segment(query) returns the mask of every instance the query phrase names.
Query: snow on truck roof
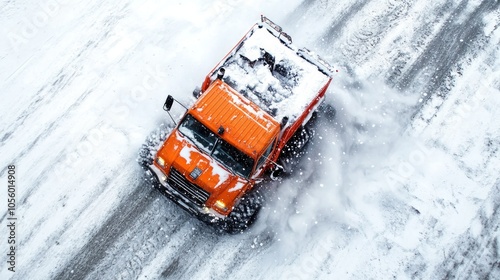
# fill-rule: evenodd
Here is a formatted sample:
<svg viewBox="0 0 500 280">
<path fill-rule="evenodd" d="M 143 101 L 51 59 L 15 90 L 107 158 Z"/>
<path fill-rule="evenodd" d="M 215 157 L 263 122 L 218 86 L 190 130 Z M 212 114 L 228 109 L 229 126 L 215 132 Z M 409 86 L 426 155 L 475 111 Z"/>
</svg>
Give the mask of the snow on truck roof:
<svg viewBox="0 0 500 280">
<path fill-rule="evenodd" d="M 189 112 L 207 126 L 212 131 L 217 132 L 221 126 L 225 129 L 221 137 L 228 142 L 253 158 L 259 156 L 268 146 L 279 131 L 279 123 L 268 114 L 220 80 L 216 80 L 197 101 Z"/>
<path fill-rule="evenodd" d="M 298 55 L 300 51 L 293 46 L 282 43 L 280 39 L 273 35 L 271 30 L 262 25 L 255 25 L 249 32 L 247 36 L 218 68 L 223 67 L 225 71 L 223 80 L 240 93 L 278 120 L 286 116 L 293 123 L 304 111 L 330 79 L 329 75 L 320 70 L 318 66 Z M 214 71 L 213 77 L 214 79 L 218 71 Z"/>
</svg>

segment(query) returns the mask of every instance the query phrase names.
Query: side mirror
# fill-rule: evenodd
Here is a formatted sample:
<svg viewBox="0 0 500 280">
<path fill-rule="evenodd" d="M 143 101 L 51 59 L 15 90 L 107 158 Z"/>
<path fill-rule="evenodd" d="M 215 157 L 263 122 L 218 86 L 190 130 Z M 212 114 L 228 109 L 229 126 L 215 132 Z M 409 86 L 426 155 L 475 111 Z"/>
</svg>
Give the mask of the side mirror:
<svg viewBox="0 0 500 280">
<path fill-rule="evenodd" d="M 200 87 L 196 87 L 193 91 L 193 95 L 195 98 L 199 98 L 199 97 L 201 94 L 201 89 Z"/>
<path fill-rule="evenodd" d="M 164 104 L 163 109 L 168 112 L 171 108 L 173 104 L 174 98 L 170 95 L 169 94 Z"/>
</svg>

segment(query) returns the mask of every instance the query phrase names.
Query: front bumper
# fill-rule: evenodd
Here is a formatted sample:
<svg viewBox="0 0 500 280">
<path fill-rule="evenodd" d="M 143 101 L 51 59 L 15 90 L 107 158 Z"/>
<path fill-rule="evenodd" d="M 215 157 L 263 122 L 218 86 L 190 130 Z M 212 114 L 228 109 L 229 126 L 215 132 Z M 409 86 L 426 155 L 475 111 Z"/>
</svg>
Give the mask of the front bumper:
<svg viewBox="0 0 500 280">
<path fill-rule="evenodd" d="M 167 182 L 167 176 L 158 168 L 153 164 L 148 166 L 149 171 L 153 177 L 154 182 L 153 183 L 154 187 L 158 189 L 160 192 L 180 206 L 185 210 L 204 222 L 215 223 L 219 222 L 225 219 L 227 217 L 218 213 L 214 210 L 210 208 L 205 206 L 201 207 L 192 202 L 183 195 L 170 186 Z"/>
</svg>

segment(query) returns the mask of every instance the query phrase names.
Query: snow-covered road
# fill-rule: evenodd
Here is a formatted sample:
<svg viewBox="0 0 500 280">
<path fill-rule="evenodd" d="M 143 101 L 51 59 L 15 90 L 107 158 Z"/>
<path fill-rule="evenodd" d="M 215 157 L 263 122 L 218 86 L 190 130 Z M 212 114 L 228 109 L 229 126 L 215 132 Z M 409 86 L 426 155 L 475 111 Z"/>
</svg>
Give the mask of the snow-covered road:
<svg viewBox="0 0 500 280">
<path fill-rule="evenodd" d="M 285 5 L 278 1 L 198 0 L 172 2 L 142 1 L 49 0 L 39 1 L 0 1 L 0 190 L 0 279 L 385 279 L 389 278 L 406 279 L 500 279 L 500 2 L 496 0 L 431 0 L 290 1 Z M 293 37 L 295 45 L 309 47 L 339 69 L 327 94 L 327 102 L 337 110 L 335 118 L 325 115 L 319 121 L 316 137 L 300 165 L 300 171 L 273 188 L 256 224 L 249 231 L 237 236 L 221 234 L 190 216 L 145 183 L 135 156 L 149 133 L 170 119 L 161 108 L 168 93 L 187 104 L 193 102 L 191 91 L 202 82 L 205 76 L 263 13 L 284 28 Z M 7 184 L 8 165 L 16 165 L 16 251 L 15 272 L 9 271 Z"/>
</svg>

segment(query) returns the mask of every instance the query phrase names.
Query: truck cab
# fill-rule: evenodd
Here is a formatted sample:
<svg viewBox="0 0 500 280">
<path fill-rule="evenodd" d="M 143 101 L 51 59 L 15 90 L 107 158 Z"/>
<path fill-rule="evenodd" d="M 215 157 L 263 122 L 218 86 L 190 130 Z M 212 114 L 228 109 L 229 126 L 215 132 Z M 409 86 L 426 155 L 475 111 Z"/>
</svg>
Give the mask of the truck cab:
<svg viewBox="0 0 500 280">
<path fill-rule="evenodd" d="M 160 178 L 160 183 L 166 187 L 180 199 L 180 203 L 191 211 L 195 211 L 208 214 L 221 218 L 228 215 L 238 200 L 260 177 L 269 163 L 268 157 L 277 145 L 277 140 L 280 130 L 280 124 L 267 113 L 241 95 L 221 80 L 216 80 L 199 98 L 183 117 L 179 123 L 158 151 L 152 168 Z"/>
</svg>

